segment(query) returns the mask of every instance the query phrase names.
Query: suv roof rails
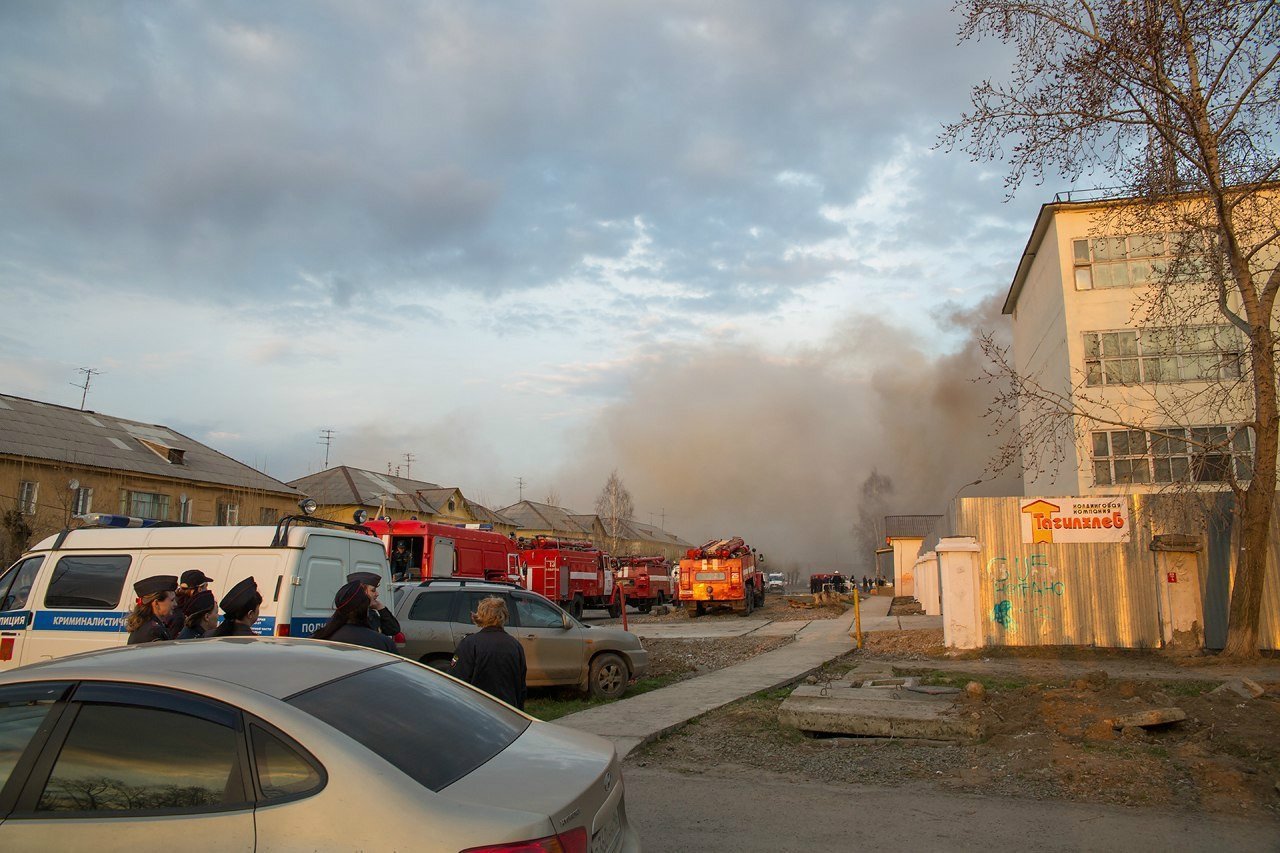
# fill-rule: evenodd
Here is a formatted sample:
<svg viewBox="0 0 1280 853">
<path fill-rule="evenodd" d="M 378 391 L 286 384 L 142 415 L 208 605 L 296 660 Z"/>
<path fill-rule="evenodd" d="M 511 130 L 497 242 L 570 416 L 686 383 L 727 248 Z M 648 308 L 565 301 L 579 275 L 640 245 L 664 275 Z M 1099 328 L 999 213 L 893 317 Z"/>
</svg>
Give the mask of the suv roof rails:
<svg viewBox="0 0 1280 853">
<path fill-rule="evenodd" d="M 304 526 L 314 526 L 340 528 L 362 533 L 375 539 L 380 539 L 377 535 L 365 525 L 353 524 L 307 515 L 290 515 L 281 518 L 277 524 L 271 545 L 275 547 L 284 545 L 287 541 L 290 528 L 297 522 L 305 522 Z"/>
<path fill-rule="evenodd" d="M 427 587 L 435 583 L 447 582 L 461 586 L 481 584 L 495 585 L 519 589 L 523 588 L 513 582 L 477 578 L 455 577 L 435 577 L 424 579 L 417 585 L 421 587 Z"/>
</svg>

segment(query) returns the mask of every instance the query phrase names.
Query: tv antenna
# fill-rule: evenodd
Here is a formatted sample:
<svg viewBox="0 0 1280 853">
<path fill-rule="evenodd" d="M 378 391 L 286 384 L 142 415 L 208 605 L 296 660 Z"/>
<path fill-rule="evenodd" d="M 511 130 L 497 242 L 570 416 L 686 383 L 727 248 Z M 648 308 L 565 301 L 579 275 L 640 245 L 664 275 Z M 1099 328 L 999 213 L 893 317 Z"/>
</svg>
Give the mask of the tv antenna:
<svg viewBox="0 0 1280 853">
<path fill-rule="evenodd" d="M 336 431 L 331 429 L 322 429 L 320 432 L 320 437 L 317 443 L 325 446 L 324 468 L 328 470 L 329 464 L 330 447 L 332 443 L 333 437 Z"/>
<path fill-rule="evenodd" d="M 86 403 L 88 390 L 93 376 L 102 374 L 103 372 L 90 367 L 82 367 L 77 370 L 83 375 L 83 384 L 74 382 L 70 384 L 83 390 L 80 410 L 84 411 Z"/>
</svg>

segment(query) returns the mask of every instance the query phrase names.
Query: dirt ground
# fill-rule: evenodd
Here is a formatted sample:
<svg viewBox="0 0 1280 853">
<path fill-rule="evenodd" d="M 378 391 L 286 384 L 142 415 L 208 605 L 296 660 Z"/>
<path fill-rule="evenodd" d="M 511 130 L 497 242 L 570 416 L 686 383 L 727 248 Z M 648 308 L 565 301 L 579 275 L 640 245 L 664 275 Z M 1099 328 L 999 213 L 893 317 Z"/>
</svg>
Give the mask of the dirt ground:
<svg viewBox="0 0 1280 853">
<path fill-rule="evenodd" d="M 644 641 L 644 646 L 650 653 L 648 675 L 654 677 L 674 676 L 693 677 L 742 662 L 747 659 L 780 647 L 791 641 L 791 637 L 746 637 L 707 639 L 649 639 Z"/>
<path fill-rule="evenodd" d="M 973 675 L 960 671 L 937 671 L 916 660 L 933 640 L 929 637 L 873 634 L 868 639 L 881 650 L 909 658 L 893 668 L 896 673 L 924 675 L 926 682 L 961 686 L 973 679 L 985 684 L 985 698 L 960 698 L 959 712 L 978 716 L 986 732 L 980 743 L 951 744 L 848 738 L 816 738 L 777 725 L 777 711 L 788 690 L 748 698 L 692 722 L 631 755 L 627 761 L 690 773 L 728 756 L 748 774 L 766 769 L 809 781 L 893 785 L 926 782 L 951 791 L 1024 799 L 1048 799 L 1129 805 L 1156 805 L 1209 813 L 1280 817 L 1280 678 L 1267 683 L 1264 696 L 1249 701 L 1233 693 L 1212 693 L 1220 680 L 1151 680 L 1065 677 L 1061 679 L 1016 675 Z M 1172 706 L 1185 710 L 1188 719 L 1161 730 L 1114 730 L 1108 722 L 1115 715 Z M 839 679 L 868 656 L 866 651 L 848 655 L 824 669 L 822 679 Z M 893 632 L 907 635 L 935 632 Z"/>
<path fill-rule="evenodd" d="M 715 610 L 695 619 L 688 616 L 682 608 L 673 608 L 665 616 L 654 613 L 642 614 L 628 609 L 628 626 L 648 624 L 693 621 L 713 621 L 725 619 L 739 620 L 796 621 L 837 618 L 848 611 L 847 605 L 837 605 L 807 608 L 791 607 L 787 601 L 787 597 L 777 593 L 767 595 L 764 605 L 755 609 L 751 617 L 743 617 L 727 609 Z M 587 610 L 583 620 L 593 625 L 620 627 L 622 622 L 621 618 L 612 619 L 607 617 L 603 610 Z M 809 595 L 790 597 L 800 600 L 809 600 Z"/>
</svg>

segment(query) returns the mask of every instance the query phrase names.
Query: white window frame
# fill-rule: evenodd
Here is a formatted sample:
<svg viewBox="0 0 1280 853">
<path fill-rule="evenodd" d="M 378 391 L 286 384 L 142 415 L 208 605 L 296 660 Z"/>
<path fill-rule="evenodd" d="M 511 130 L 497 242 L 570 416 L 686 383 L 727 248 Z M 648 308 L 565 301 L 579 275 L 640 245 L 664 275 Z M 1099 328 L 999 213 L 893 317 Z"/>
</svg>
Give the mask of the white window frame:
<svg viewBox="0 0 1280 853">
<path fill-rule="evenodd" d="M 1242 482 L 1251 479 L 1255 444 L 1252 428 L 1238 429 L 1233 438 L 1229 427 L 1221 425 L 1200 425 L 1191 427 L 1169 426 L 1150 430 L 1096 430 L 1089 433 L 1093 483 L 1100 487 L 1115 485 L 1185 483 L 1227 483 L 1229 478 L 1211 476 L 1215 470 L 1212 466 L 1234 466 L 1235 479 Z M 1209 448 L 1187 444 L 1187 437 Z M 1098 454 L 1105 444 L 1105 455 Z"/>
<path fill-rule="evenodd" d="M 1200 324 L 1180 327 L 1156 327 L 1092 330 L 1083 333 L 1084 370 L 1086 386 L 1094 387 L 1141 384 L 1230 381 L 1240 378 L 1246 345 L 1242 335 L 1230 324 Z M 1127 380 L 1120 375 L 1126 364 L 1133 378 Z M 1132 336 L 1131 341 L 1122 342 L 1113 336 Z M 1119 349 L 1131 350 L 1127 352 L 1113 351 Z"/>
<path fill-rule="evenodd" d="M 80 487 L 75 490 L 75 495 L 73 505 L 73 515 L 78 516 L 89 515 L 92 511 L 93 488 Z"/>
<path fill-rule="evenodd" d="M 125 516 L 147 518 L 158 520 L 168 520 L 170 496 L 166 494 L 129 490 L 122 490 L 121 514 Z M 153 508 L 144 512 L 134 508 L 139 501 L 151 504 Z"/>
<path fill-rule="evenodd" d="M 183 523 L 191 523 L 192 503 L 190 497 L 180 496 L 179 501 L 179 513 L 178 522 Z"/>
<path fill-rule="evenodd" d="M 237 526 L 239 523 L 238 518 L 239 510 L 239 506 L 238 502 L 224 501 L 219 501 L 217 507 L 217 524 L 220 526 Z"/>
<path fill-rule="evenodd" d="M 26 515 L 35 515 L 38 505 L 38 499 L 39 481 L 20 481 L 19 488 L 18 507 L 21 512 Z"/>
</svg>

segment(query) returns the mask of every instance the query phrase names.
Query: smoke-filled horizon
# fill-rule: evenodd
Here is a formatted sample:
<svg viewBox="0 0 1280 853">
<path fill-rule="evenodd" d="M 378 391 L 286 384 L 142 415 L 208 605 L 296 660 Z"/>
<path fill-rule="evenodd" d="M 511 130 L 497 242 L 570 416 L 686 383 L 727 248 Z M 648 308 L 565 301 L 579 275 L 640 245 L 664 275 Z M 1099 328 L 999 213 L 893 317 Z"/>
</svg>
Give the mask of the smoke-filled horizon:
<svg viewBox="0 0 1280 853">
<path fill-rule="evenodd" d="M 983 476 L 998 442 L 984 419 L 992 390 L 981 380 L 983 359 L 976 342 L 985 331 L 1007 338 L 1007 320 L 998 313 L 1003 294 L 992 296 L 971 311 L 956 311 L 921 328 L 941 326 L 964 334 L 958 349 L 931 356 L 916 331 L 858 315 L 848 317 L 831 336 L 781 357 L 754 346 L 716 343 L 668 349 L 641 368 L 619 400 L 605 409 L 587 433 L 582 455 L 557 478 L 567 505 L 590 507 L 610 471 L 616 468 L 633 496 L 641 521 L 663 510 L 667 528 L 697 544 L 708 538 L 739 535 L 766 554 L 773 568 L 860 568 L 855 528 L 864 481 L 874 468 L 893 483 L 884 505 L 887 514 L 938 514 L 958 488 Z M 965 491 L 966 495 L 1019 493 L 1018 472 L 1009 472 Z"/>
</svg>

